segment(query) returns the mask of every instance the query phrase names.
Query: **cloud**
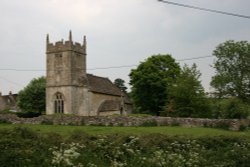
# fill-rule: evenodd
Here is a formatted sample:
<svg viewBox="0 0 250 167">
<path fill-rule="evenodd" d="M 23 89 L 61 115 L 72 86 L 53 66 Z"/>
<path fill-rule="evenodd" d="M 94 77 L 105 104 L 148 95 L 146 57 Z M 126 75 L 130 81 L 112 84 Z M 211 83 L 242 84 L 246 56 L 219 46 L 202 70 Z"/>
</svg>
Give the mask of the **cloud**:
<svg viewBox="0 0 250 167">
<path fill-rule="evenodd" d="M 175 59 L 179 59 L 210 55 L 215 46 L 222 42 L 229 39 L 242 40 L 250 40 L 249 20 L 194 10 L 165 4 L 161 3 L 156 0 L 128 0 L 124 1 L 110 0 L 27 0 L 20 1 L 16 0 L 1 0 L 0 5 L 0 17 L 1 21 L 0 32 L 0 56 L 2 60 L 0 62 L 0 68 L 33 69 L 45 69 L 45 37 L 48 32 L 52 42 L 68 38 L 68 31 L 72 29 L 74 41 L 82 42 L 83 35 L 87 35 L 88 49 L 88 68 L 137 64 L 153 54 L 164 53 L 171 53 Z M 220 0 L 199 1 L 190 0 L 184 1 L 178 0 L 176 2 L 221 10 L 249 15 L 249 9 L 250 1 L 238 0 Z M 1 71 L 0 77 L 3 76 L 10 80 L 26 85 L 33 78 L 45 74 L 45 72 L 19 72 Z M 213 69 L 208 65 L 212 63 L 212 59 L 202 59 L 204 60 L 191 61 L 185 62 L 190 64 L 196 62 L 202 73 L 204 84 L 208 90 L 210 77 L 213 75 Z M 124 79 L 129 82 L 128 74 L 131 68 L 119 68 L 121 69 L 97 70 L 89 72 L 114 79 L 119 77 Z M 20 86 L 15 85 L 0 78 L 0 89 L 7 93 L 11 88 L 14 92 L 21 90 Z"/>
</svg>

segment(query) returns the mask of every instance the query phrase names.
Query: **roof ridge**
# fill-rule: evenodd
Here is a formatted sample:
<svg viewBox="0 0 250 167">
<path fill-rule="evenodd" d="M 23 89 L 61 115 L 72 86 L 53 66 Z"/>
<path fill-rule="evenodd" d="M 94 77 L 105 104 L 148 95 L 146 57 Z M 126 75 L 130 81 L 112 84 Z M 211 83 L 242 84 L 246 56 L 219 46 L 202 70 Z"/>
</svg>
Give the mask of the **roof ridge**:
<svg viewBox="0 0 250 167">
<path fill-rule="evenodd" d="M 97 76 L 97 75 L 87 73 L 87 75 L 100 78 L 109 79 L 108 77 Z"/>
</svg>

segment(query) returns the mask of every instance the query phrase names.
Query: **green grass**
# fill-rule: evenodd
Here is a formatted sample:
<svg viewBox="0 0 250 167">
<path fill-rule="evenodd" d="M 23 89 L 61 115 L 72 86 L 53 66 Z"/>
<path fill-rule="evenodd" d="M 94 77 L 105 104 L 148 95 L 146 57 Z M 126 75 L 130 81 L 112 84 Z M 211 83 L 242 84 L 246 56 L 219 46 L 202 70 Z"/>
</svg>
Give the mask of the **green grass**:
<svg viewBox="0 0 250 167">
<path fill-rule="evenodd" d="M 17 127 L 26 127 L 39 132 L 44 133 L 49 133 L 51 132 L 58 133 L 64 136 L 69 136 L 73 133 L 77 132 L 78 133 L 86 133 L 91 135 L 112 134 L 136 135 L 146 135 L 150 134 L 155 133 L 171 136 L 189 136 L 193 137 L 214 136 L 245 136 L 250 137 L 250 130 L 248 130 L 241 132 L 235 132 L 226 130 L 211 128 L 205 128 L 197 127 L 193 128 L 181 127 L 178 126 L 174 127 L 165 127 L 167 126 L 159 127 L 114 127 L 92 126 L 76 126 L 54 125 L 34 125 L 22 124 L 18 125 L 8 124 L 0 124 L 0 130 L 9 129 L 11 129 Z"/>
</svg>

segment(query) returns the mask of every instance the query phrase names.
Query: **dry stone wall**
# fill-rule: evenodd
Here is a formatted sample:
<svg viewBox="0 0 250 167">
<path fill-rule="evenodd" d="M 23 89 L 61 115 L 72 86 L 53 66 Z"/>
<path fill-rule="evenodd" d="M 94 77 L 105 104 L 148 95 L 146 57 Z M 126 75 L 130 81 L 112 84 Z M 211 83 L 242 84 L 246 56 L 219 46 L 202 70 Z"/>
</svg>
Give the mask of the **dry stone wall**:
<svg viewBox="0 0 250 167">
<path fill-rule="evenodd" d="M 250 120 L 246 119 L 213 119 L 191 118 L 182 118 L 160 117 L 145 117 L 123 116 L 97 116 L 85 117 L 69 115 L 45 115 L 33 118 L 20 118 L 13 114 L 0 114 L 0 122 L 3 122 L 15 124 L 46 124 L 69 125 L 87 125 L 110 126 L 173 126 L 196 127 L 212 127 L 227 128 L 235 131 L 239 130 L 243 127 L 250 127 Z"/>
</svg>

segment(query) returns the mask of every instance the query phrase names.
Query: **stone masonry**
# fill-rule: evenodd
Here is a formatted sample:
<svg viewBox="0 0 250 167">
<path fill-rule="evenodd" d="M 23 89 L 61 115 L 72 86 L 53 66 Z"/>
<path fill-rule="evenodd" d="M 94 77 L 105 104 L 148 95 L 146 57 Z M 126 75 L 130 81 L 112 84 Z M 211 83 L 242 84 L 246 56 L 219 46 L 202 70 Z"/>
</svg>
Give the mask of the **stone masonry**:
<svg viewBox="0 0 250 167">
<path fill-rule="evenodd" d="M 86 54 L 87 56 L 86 48 L 87 46 L 86 37 L 84 36 L 82 44 L 73 42 L 71 31 L 70 32 L 68 41 L 59 41 L 55 43 L 50 43 L 48 34 L 46 41 L 47 66 L 46 91 L 46 114 L 50 115 L 56 113 L 72 114 L 82 116 L 110 115 L 113 114 L 126 114 L 131 112 L 132 108 L 127 96 L 107 78 L 92 75 L 86 73 Z"/>
<path fill-rule="evenodd" d="M 15 124 L 46 124 L 69 125 L 87 125 L 110 126 L 172 126 L 195 127 L 216 127 L 218 128 L 225 127 L 230 130 L 238 131 L 243 127 L 250 127 L 250 120 L 246 119 L 213 119 L 191 118 L 182 118 L 160 117 L 144 117 L 122 116 L 96 116 L 86 117 L 70 115 L 45 115 L 33 118 L 20 118 L 13 114 L 0 114 L 0 122 L 3 122 Z"/>
</svg>

